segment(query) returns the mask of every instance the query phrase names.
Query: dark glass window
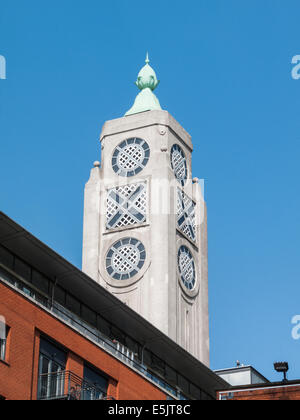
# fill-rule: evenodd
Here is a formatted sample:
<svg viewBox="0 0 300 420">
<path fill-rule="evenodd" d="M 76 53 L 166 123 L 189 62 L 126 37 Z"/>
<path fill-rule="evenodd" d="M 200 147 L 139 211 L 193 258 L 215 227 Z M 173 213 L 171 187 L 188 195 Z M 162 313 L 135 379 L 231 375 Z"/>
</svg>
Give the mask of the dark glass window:
<svg viewBox="0 0 300 420">
<path fill-rule="evenodd" d="M 140 348 L 138 344 L 130 338 L 128 337 L 126 337 L 126 346 L 132 351 L 137 354 L 139 353 Z"/>
<path fill-rule="evenodd" d="M 18 284 L 18 283 L 15 277 L 10 274 L 6 273 L 8 272 L 1 268 L 0 269 L 0 277 L 9 283 L 15 286 Z"/>
<path fill-rule="evenodd" d="M 55 343 L 45 338 L 41 337 L 40 342 L 40 354 L 45 356 L 50 360 L 51 360 L 60 365 L 64 368 L 66 363 L 66 352 L 62 347 Z"/>
<path fill-rule="evenodd" d="M 179 375 L 178 376 L 178 385 L 180 389 L 181 389 L 184 394 L 190 394 L 189 389 L 189 383 L 183 376 Z"/>
<path fill-rule="evenodd" d="M 159 373 L 164 376 L 165 376 L 165 362 L 159 358 L 157 357 L 153 354 L 151 354 L 151 365 L 150 365 L 152 369 L 158 373 Z"/>
<path fill-rule="evenodd" d="M 152 360 L 150 351 L 147 350 L 147 348 L 145 348 L 142 353 L 142 358 L 143 364 L 147 366 L 151 366 Z"/>
<path fill-rule="evenodd" d="M 112 336 L 111 335 L 111 324 L 108 322 L 103 318 L 98 315 L 97 318 L 97 327 L 102 333 L 108 337 Z"/>
<path fill-rule="evenodd" d="M 84 368 L 84 381 L 86 382 L 84 388 L 84 400 L 97 400 L 102 399 L 106 396 L 108 387 L 108 380 L 106 376 L 100 371 L 95 368 L 85 365 Z"/>
<path fill-rule="evenodd" d="M 177 384 L 177 375 L 176 371 L 167 365 L 166 364 L 165 371 L 166 378 L 170 383 L 174 384 Z"/>
<path fill-rule="evenodd" d="M 110 337 L 111 339 L 119 341 L 121 343 L 126 346 L 126 341 L 124 333 L 116 327 L 114 326 L 112 326 L 111 329 L 111 335 Z"/>
<path fill-rule="evenodd" d="M 64 306 L 65 306 L 66 302 L 66 294 L 64 290 L 59 286 L 55 286 L 54 293 L 54 300 L 60 304 Z"/>
<path fill-rule="evenodd" d="M 16 257 L 15 260 L 15 266 L 14 268 L 16 273 L 18 274 L 26 280 L 29 281 L 31 281 L 31 267 Z"/>
<path fill-rule="evenodd" d="M 32 284 L 38 288 L 38 289 L 47 294 L 49 294 L 49 280 L 43 276 L 43 275 L 38 272 L 34 270 L 32 272 Z"/>
<path fill-rule="evenodd" d="M 68 294 L 66 296 L 66 307 L 75 314 L 79 316 L 81 315 L 80 308 L 80 302 L 75 298 Z"/>
<path fill-rule="evenodd" d="M 190 395 L 197 400 L 200 400 L 201 398 L 201 393 L 200 389 L 192 384 L 190 384 Z"/>
<path fill-rule="evenodd" d="M 38 395 L 39 399 L 53 399 L 62 398 L 64 394 L 64 372 L 66 364 L 67 353 L 58 346 L 44 338 L 41 338 L 40 343 L 39 375 L 39 382 Z"/>
<path fill-rule="evenodd" d="M 93 326 L 97 326 L 97 318 L 96 313 L 87 307 L 88 306 L 82 305 L 82 317 L 84 321 L 85 321 Z"/>
<path fill-rule="evenodd" d="M 13 255 L 6 250 L 6 249 L 1 246 L 0 247 L 0 263 L 1 263 L 9 268 L 13 269 L 13 259 L 14 261 Z"/>
</svg>

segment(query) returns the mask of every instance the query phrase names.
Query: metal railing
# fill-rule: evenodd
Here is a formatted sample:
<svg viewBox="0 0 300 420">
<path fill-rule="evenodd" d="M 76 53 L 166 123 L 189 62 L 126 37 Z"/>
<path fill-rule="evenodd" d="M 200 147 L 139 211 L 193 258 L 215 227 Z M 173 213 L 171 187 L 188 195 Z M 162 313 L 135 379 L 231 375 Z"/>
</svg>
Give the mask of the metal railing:
<svg viewBox="0 0 300 420">
<path fill-rule="evenodd" d="M 73 313 L 61 305 L 56 302 L 53 302 L 52 306 L 47 308 L 53 313 L 70 325 L 74 327 L 82 333 L 85 337 L 90 339 L 97 343 L 103 348 L 113 355 L 138 371 L 165 390 L 171 394 L 175 398 L 181 400 L 187 400 L 183 393 L 177 388 L 169 384 L 162 378 L 151 371 L 141 362 L 137 359 L 135 354 L 126 347 L 117 341 L 113 341 L 106 336 L 97 329 L 92 327 Z"/>
<path fill-rule="evenodd" d="M 72 372 L 68 371 L 43 374 L 39 375 L 38 390 L 38 400 L 79 400 L 83 401 L 92 400 L 112 400 L 115 399 L 107 395 L 107 394 L 95 384 L 93 384 L 81 378 Z"/>
</svg>

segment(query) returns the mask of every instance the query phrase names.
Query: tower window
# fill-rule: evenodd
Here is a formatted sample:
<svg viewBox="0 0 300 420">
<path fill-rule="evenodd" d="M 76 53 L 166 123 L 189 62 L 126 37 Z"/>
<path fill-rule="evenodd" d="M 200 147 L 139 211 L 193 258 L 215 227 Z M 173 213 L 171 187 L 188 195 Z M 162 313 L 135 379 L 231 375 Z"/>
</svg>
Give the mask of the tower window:
<svg viewBox="0 0 300 420">
<path fill-rule="evenodd" d="M 118 145 L 113 154 L 112 161 L 112 166 L 115 172 L 119 175 L 125 177 L 130 177 L 136 175 L 142 171 L 147 164 L 149 160 L 150 156 L 150 150 L 149 146 L 146 141 L 139 138 L 131 138 L 124 141 Z"/>
<path fill-rule="evenodd" d="M 146 252 L 143 244 L 138 240 L 134 238 L 124 238 L 113 245 L 109 250 L 106 257 L 106 268 L 109 275 L 116 280 L 127 280 L 133 277 L 140 271 L 143 266 L 145 262 L 146 256 Z"/>
<path fill-rule="evenodd" d="M 193 201 L 178 187 L 177 196 L 177 223 L 178 229 L 188 237 L 191 241 L 196 242 L 196 232 L 195 209 L 195 205 Z"/>
<path fill-rule="evenodd" d="M 107 229 L 120 228 L 127 226 L 139 224 L 146 222 L 147 202 L 147 191 L 146 182 L 142 183 L 127 185 L 118 187 L 108 190 L 107 205 L 107 223 L 106 225 Z"/>
<path fill-rule="evenodd" d="M 172 146 L 171 153 L 171 166 L 175 175 L 176 178 L 181 185 L 184 186 L 187 179 L 187 164 L 185 155 L 183 151 L 179 145 L 175 144 Z"/>
<path fill-rule="evenodd" d="M 178 267 L 181 279 L 182 282 L 188 291 L 192 291 L 195 287 L 196 283 L 196 279 L 195 266 L 194 260 L 190 250 L 185 246 L 181 246 L 178 252 Z"/>
</svg>

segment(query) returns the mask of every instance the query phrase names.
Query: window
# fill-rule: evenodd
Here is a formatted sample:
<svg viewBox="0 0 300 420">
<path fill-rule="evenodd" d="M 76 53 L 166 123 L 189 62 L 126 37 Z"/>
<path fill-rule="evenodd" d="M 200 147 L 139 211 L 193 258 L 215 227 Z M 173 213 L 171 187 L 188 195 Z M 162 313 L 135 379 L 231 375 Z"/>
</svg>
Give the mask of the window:
<svg viewBox="0 0 300 420">
<path fill-rule="evenodd" d="M 177 225 L 178 229 L 186 235 L 191 241 L 196 242 L 196 223 L 195 204 L 182 190 L 178 188 L 177 191 Z"/>
<path fill-rule="evenodd" d="M 32 270 L 32 284 L 36 287 L 43 292 L 48 295 L 49 293 L 50 286 L 49 284 L 49 280 L 42 275 L 38 272 L 36 270 Z"/>
<path fill-rule="evenodd" d="M 139 183 L 116 187 L 108 190 L 107 203 L 107 220 L 106 227 L 107 229 L 122 228 L 128 226 L 140 224 L 146 222 L 147 202 L 147 186 L 145 182 Z"/>
<path fill-rule="evenodd" d="M 39 399 L 56 399 L 64 396 L 64 372 L 66 364 L 66 352 L 57 345 L 41 337 L 40 344 L 39 375 L 39 390 L 38 388 Z"/>
<path fill-rule="evenodd" d="M 66 305 L 66 292 L 61 287 L 57 285 L 54 289 L 54 297 L 55 301 L 64 306 Z"/>
<path fill-rule="evenodd" d="M 84 321 L 95 327 L 97 326 L 97 316 L 96 312 L 93 311 L 83 304 L 81 306 L 81 314 Z"/>
<path fill-rule="evenodd" d="M 149 146 L 146 141 L 139 138 L 131 138 L 124 141 L 118 145 L 113 154 L 112 161 L 112 165 L 113 169 L 119 176 L 126 177 L 130 177 L 136 175 L 142 171 L 147 164 L 149 160 L 150 156 L 150 150 Z"/>
<path fill-rule="evenodd" d="M 85 383 L 83 391 L 84 395 L 83 400 L 98 400 L 102 399 L 106 396 L 108 387 L 108 379 L 103 373 L 96 369 L 86 365 L 84 367 L 84 379 Z"/>
<path fill-rule="evenodd" d="M 14 259 L 12 254 L 7 251 L 6 249 L 1 246 L 0 247 L 0 263 L 8 267 L 9 268 L 13 268 L 13 263 Z"/>
<path fill-rule="evenodd" d="M 16 273 L 18 274 L 26 280 L 30 282 L 31 280 L 31 267 L 18 258 L 16 256 L 15 260 L 15 264 L 14 268 Z"/>
<path fill-rule="evenodd" d="M 146 256 L 146 252 L 143 244 L 138 240 L 134 238 L 124 238 L 115 243 L 109 250 L 106 257 L 106 268 L 109 275 L 116 280 L 127 280 L 133 277 L 140 271 L 143 266 L 145 262 Z"/>
<path fill-rule="evenodd" d="M 4 361 L 6 360 L 7 354 L 7 341 L 9 329 L 8 327 L 4 327 L 4 331 L 3 335 L 0 330 L 0 334 L 0 359 Z M 0 329 L 1 331 L 1 326 L 0 324 Z"/>
<path fill-rule="evenodd" d="M 189 249 L 185 246 L 181 246 L 178 252 L 178 263 L 179 271 L 181 279 L 182 282 L 187 289 L 187 290 L 191 291 L 195 289 L 196 281 L 195 263 L 192 255 Z"/>
<path fill-rule="evenodd" d="M 176 178 L 181 185 L 184 186 L 187 179 L 187 164 L 185 155 L 183 151 L 179 145 L 175 144 L 172 148 L 171 151 L 171 165 L 174 172 Z"/>
<path fill-rule="evenodd" d="M 72 296 L 68 294 L 66 296 L 66 307 L 75 314 L 79 316 L 81 316 L 81 304 L 77 299 Z"/>
</svg>

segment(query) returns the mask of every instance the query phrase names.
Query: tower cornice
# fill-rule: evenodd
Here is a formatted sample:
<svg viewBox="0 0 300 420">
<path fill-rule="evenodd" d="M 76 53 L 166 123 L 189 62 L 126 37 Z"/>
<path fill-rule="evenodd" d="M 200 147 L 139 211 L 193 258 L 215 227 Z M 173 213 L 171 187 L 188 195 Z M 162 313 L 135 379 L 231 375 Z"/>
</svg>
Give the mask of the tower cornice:
<svg viewBox="0 0 300 420">
<path fill-rule="evenodd" d="M 101 143 L 106 137 L 116 135 L 121 133 L 128 132 L 146 127 L 157 125 L 167 127 L 174 132 L 177 137 L 186 144 L 186 145 L 192 152 L 193 148 L 191 137 L 189 133 L 182 127 L 168 111 L 160 110 L 154 110 L 132 115 L 112 120 L 106 121 L 103 127 L 100 137 Z"/>
</svg>

